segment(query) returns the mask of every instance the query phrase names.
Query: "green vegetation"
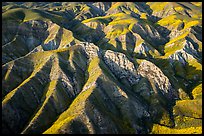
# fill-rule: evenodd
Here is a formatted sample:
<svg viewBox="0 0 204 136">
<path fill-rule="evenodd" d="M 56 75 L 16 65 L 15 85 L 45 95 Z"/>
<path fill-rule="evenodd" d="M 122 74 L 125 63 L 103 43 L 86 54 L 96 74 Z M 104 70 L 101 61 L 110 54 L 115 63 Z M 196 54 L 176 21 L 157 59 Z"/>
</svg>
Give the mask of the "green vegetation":
<svg viewBox="0 0 204 136">
<path fill-rule="evenodd" d="M 163 57 L 167 57 L 166 58 L 173 54 L 178 50 L 180 50 L 185 46 L 182 44 L 180 44 L 184 42 L 184 39 L 180 38 L 181 39 L 175 39 L 175 42 L 171 44 L 166 44 L 164 51 L 165 52 L 165 56 Z"/>
<path fill-rule="evenodd" d="M 202 127 L 192 127 L 180 129 L 176 129 L 163 126 L 155 124 L 153 127 L 151 134 L 201 134 L 202 132 Z"/>
<path fill-rule="evenodd" d="M 177 116 L 174 118 L 175 120 L 176 127 L 174 128 L 178 129 L 182 129 L 192 127 L 190 126 L 198 127 L 202 126 L 202 119 L 198 119 L 184 116 Z"/>
<path fill-rule="evenodd" d="M 87 97 L 91 94 L 92 90 L 95 87 L 92 87 L 90 88 L 84 92 L 80 93 L 75 99 L 70 106 L 69 109 L 62 113 L 58 119 L 49 129 L 44 132 L 44 134 L 49 134 L 53 133 L 51 134 L 59 133 L 61 126 L 62 128 L 64 124 L 65 125 L 69 123 L 73 120 L 77 118 L 77 115 L 78 117 L 80 113 L 83 113 L 84 107 L 84 101 L 86 101 Z M 73 112 L 74 111 L 76 112 Z"/>
<path fill-rule="evenodd" d="M 20 23 L 26 22 L 32 20 L 41 20 L 46 21 L 50 20 L 56 23 L 62 23 L 60 22 L 64 19 L 60 16 L 56 15 L 50 13 L 44 12 L 41 11 L 36 9 L 37 10 L 32 9 L 16 8 L 14 9 L 9 10 L 5 12 L 4 12 L 2 16 L 2 20 L 6 21 L 7 20 L 12 20 L 16 21 Z"/>
<path fill-rule="evenodd" d="M 36 74 L 44 67 L 48 60 L 50 56 L 47 56 L 42 59 L 40 58 L 43 57 L 37 54 L 46 54 L 43 52 L 44 53 L 40 52 L 38 53 L 35 54 L 37 55 L 31 55 L 36 57 L 34 57 L 35 62 L 34 62 L 35 64 L 34 69 L 31 75 L 26 79 L 18 86 L 13 90 L 6 95 L 2 103 L 3 105 L 7 103 L 11 98 L 12 100 L 12 98 L 16 93 L 16 92 L 20 90 L 18 89 L 27 83 L 34 77 L 35 77 Z M 38 59 L 36 58 L 37 56 L 38 58 Z M 38 63 L 35 63 L 36 62 Z"/>
<path fill-rule="evenodd" d="M 167 45 L 171 44 L 175 42 L 185 38 L 189 33 L 190 32 L 186 32 L 181 35 L 173 39 L 171 39 L 171 41 L 167 43 Z"/>
<path fill-rule="evenodd" d="M 202 6 L 202 2 L 190 2 L 194 5 L 200 7 Z"/>
<path fill-rule="evenodd" d="M 111 14 L 110 16 L 98 17 L 87 19 L 83 20 L 82 23 L 94 22 L 98 22 L 103 24 L 108 25 L 108 24 L 111 20 L 111 16 L 112 18 Z"/>
<path fill-rule="evenodd" d="M 112 5 L 110 9 L 107 11 L 111 13 L 113 11 L 118 10 L 119 11 L 123 11 L 127 14 L 132 12 L 137 13 L 139 13 L 140 12 L 137 7 L 135 3 L 127 2 L 116 2 L 116 3 Z M 128 11 L 126 7 L 130 8 L 128 9 Z"/>
<path fill-rule="evenodd" d="M 194 100 L 195 99 L 201 98 L 202 100 L 202 83 L 200 84 L 193 89 L 192 94 L 194 96 Z"/>
<path fill-rule="evenodd" d="M 2 2 L 2 13 L 2 55 L 2 120 L 3 133 L 20 133 L 24 134 L 31 133 L 57 134 L 62 133 L 122 133 L 132 134 L 136 133 L 167 134 L 202 134 L 202 127 L 202 15 L 202 2 L 149 2 L 145 3 L 131 2 L 65 2 L 26 2 Z M 113 51 L 113 54 L 105 54 L 107 50 Z M 149 66 L 148 61 L 153 63 Z M 158 67 L 152 66 L 154 64 Z"/>
<path fill-rule="evenodd" d="M 154 12 L 164 11 L 166 6 L 168 6 L 166 5 L 170 3 L 168 2 L 164 2 L 160 3 L 154 2 L 148 2 L 146 3 L 150 6 L 151 10 L 152 8 Z"/>
<path fill-rule="evenodd" d="M 190 117 L 197 118 L 202 118 L 202 100 L 200 99 L 196 100 L 186 100 L 178 101 L 176 102 L 176 106 L 174 106 L 174 114 L 177 115 Z"/>
<path fill-rule="evenodd" d="M 74 100 L 70 106 L 69 109 L 62 113 L 58 119 L 51 128 L 44 132 L 45 134 L 54 133 L 58 133 L 63 126 L 64 125 L 71 123 L 71 121 L 75 119 L 82 114 L 83 114 L 86 102 L 86 100 L 90 95 L 94 89 L 95 87 L 95 85 L 91 85 L 87 90 L 85 90 L 78 95 Z M 89 73 L 89 77 L 85 85 L 83 86 L 87 86 L 91 84 L 100 76 L 101 72 L 100 68 L 98 67 L 99 63 L 99 60 L 96 56 L 89 64 L 88 70 L 87 72 Z"/>
</svg>

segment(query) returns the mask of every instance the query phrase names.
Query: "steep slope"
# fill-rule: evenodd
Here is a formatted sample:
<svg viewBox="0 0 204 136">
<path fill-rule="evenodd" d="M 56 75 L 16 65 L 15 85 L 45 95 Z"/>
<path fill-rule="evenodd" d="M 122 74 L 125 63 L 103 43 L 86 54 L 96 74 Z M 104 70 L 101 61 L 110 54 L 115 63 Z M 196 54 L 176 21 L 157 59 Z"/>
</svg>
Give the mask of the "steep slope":
<svg viewBox="0 0 204 136">
<path fill-rule="evenodd" d="M 202 133 L 202 3 L 197 2 L 75 2 L 3 2 L 2 7 L 2 133 L 41 134 L 77 134 L 81 133 L 100 134 L 161 134 Z"/>
</svg>

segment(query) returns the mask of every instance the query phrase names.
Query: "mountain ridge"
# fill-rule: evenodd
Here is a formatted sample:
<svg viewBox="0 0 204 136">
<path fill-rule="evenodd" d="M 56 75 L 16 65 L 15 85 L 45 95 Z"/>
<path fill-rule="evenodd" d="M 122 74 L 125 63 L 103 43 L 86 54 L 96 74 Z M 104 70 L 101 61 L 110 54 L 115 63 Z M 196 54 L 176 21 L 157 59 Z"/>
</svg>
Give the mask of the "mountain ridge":
<svg viewBox="0 0 204 136">
<path fill-rule="evenodd" d="M 37 2 L 3 2 L 2 7 L 2 133 L 41 133 L 45 134 L 56 133 L 68 134 L 83 133 L 130 133 L 143 134 L 150 133 L 154 134 L 173 133 L 202 133 L 202 34 L 202 3 L 176 2 L 115 2 L 55 2 L 51 3 Z"/>
</svg>

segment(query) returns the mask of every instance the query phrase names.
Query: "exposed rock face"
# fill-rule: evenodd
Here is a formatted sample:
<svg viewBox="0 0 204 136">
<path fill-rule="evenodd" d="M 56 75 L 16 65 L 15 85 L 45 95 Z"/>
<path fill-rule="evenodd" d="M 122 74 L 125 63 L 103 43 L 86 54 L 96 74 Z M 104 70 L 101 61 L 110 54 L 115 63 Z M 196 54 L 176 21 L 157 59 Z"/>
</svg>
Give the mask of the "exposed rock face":
<svg viewBox="0 0 204 136">
<path fill-rule="evenodd" d="M 173 88 L 169 80 L 157 66 L 152 63 L 148 61 L 144 60 L 145 61 L 142 61 L 137 70 L 138 70 L 138 74 L 140 74 L 144 77 L 148 78 L 148 80 L 152 81 L 156 86 L 157 87 L 159 88 L 155 90 L 154 89 L 155 93 L 161 92 L 164 96 L 165 94 L 169 100 L 175 99 L 176 97 L 176 92 Z M 160 90 L 162 91 L 159 91 Z"/>
<path fill-rule="evenodd" d="M 195 59 L 198 55 L 198 49 L 197 51 L 191 42 L 186 40 L 184 44 L 185 44 L 184 49 L 184 51 L 188 53 L 193 55 Z"/>
<path fill-rule="evenodd" d="M 2 133 L 9 134 L 88 134 L 112 134 L 185 133 L 202 133 L 202 42 L 202 3 L 196 2 L 168 2 L 162 3 L 140 2 L 38 2 L 2 2 L 2 13 Z"/>
<path fill-rule="evenodd" d="M 99 48 L 95 45 L 92 43 L 84 42 L 86 43 L 80 43 L 80 45 L 84 47 L 85 51 L 85 52 L 90 60 L 95 57 L 100 56 L 99 53 L 100 55 L 99 50 Z"/>
<path fill-rule="evenodd" d="M 177 60 L 183 64 L 184 65 L 187 63 L 189 59 L 194 59 L 194 57 L 186 52 L 187 51 L 181 50 L 180 51 L 176 51 L 175 54 L 174 54 L 170 56 L 170 60 Z"/>
<path fill-rule="evenodd" d="M 105 12 L 111 7 L 111 2 L 99 2 L 92 4 L 94 5 L 99 9 L 100 9 Z"/>
<path fill-rule="evenodd" d="M 107 50 L 104 55 L 104 59 L 105 63 L 109 66 L 113 73 L 120 79 L 127 79 L 131 86 L 132 85 L 133 85 L 137 83 L 140 77 L 137 73 L 136 69 L 133 63 L 129 61 L 127 57 L 126 58 L 125 54 L 113 52 L 114 51 Z"/>
<path fill-rule="evenodd" d="M 139 53 L 137 54 L 147 56 L 150 54 L 148 54 L 150 50 L 150 48 L 149 47 L 144 44 L 146 43 L 141 43 L 141 44 L 137 46 L 134 50 L 134 52 Z"/>
</svg>

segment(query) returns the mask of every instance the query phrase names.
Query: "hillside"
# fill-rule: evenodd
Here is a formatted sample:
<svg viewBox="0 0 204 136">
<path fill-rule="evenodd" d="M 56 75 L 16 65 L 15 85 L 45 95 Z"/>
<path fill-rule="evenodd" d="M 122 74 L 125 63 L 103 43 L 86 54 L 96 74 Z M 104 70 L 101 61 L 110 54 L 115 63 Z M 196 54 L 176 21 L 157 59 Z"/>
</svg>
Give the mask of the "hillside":
<svg viewBox="0 0 204 136">
<path fill-rule="evenodd" d="M 202 134 L 202 2 L 2 2 L 2 133 L 9 134 L 121 134 Z"/>
</svg>

